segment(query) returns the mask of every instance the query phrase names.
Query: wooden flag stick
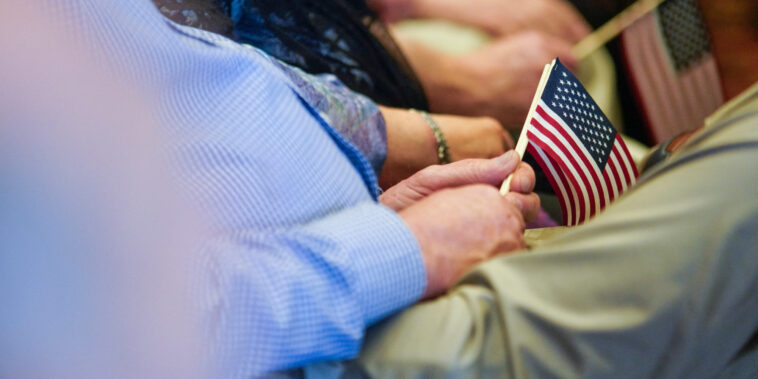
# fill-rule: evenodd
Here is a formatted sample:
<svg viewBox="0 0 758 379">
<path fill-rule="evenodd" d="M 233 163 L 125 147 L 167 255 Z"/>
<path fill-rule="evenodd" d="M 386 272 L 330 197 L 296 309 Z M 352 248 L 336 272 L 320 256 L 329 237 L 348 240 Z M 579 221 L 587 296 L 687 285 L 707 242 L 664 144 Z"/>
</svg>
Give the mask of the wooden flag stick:
<svg viewBox="0 0 758 379">
<path fill-rule="evenodd" d="M 580 61 L 584 59 L 592 53 L 620 34 L 625 29 L 633 23 L 660 5 L 665 0 L 638 0 L 592 33 L 583 39 L 572 48 L 572 52 L 576 59 Z"/>
<path fill-rule="evenodd" d="M 527 133 L 527 129 L 540 98 L 541 98 L 544 88 L 550 75 L 551 70 L 555 62 L 555 60 L 550 64 L 546 64 L 545 66 L 527 116 L 516 145 L 515 150 L 522 159 L 528 144 Z M 505 196 L 510 190 L 510 184 L 513 178 L 512 172 L 504 181 L 500 189 L 501 196 Z"/>
</svg>

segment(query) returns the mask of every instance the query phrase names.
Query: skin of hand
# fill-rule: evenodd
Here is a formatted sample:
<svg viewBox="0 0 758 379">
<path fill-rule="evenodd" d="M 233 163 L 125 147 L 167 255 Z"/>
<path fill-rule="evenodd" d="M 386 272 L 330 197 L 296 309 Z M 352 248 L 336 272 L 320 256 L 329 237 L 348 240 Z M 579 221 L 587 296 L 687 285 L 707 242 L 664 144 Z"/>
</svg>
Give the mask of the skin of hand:
<svg viewBox="0 0 758 379">
<path fill-rule="evenodd" d="M 424 168 L 438 163 L 436 142 L 432 129 L 420 115 L 401 109 L 379 107 L 386 121 L 387 139 L 387 157 L 379 178 L 381 188 L 388 188 Z M 467 117 L 440 115 L 431 115 L 445 136 L 449 148 L 451 160 L 456 161 L 469 158 L 489 158 L 498 156 L 514 145 L 509 134 L 494 119 L 485 117 Z"/>
<path fill-rule="evenodd" d="M 543 70 L 544 65 L 549 63 L 557 56 L 570 69 L 576 69 L 577 63 L 571 52 L 571 45 L 562 40 L 552 38 L 544 34 L 533 32 L 526 32 L 496 40 L 469 54 L 462 56 L 452 56 L 433 50 L 418 42 L 407 38 L 398 40 L 417 74 L 426 92 L 432 111 L 439 113 L 446 113 L 471 116 L 486 116 L 493 117 L 509 130 L 518 130 L 522 127 Z"/>
<path fill-rule="evenodd" d="M 591 29 L 583 18 L 571 4 L 564 0 L 470 0 L 466 1 L 456 0 L 370 0 L 369 4 L 385 22 L 390 23 L 409 18 L 440 18 L 478 27 L 495 37 L 505 36 L 527 30 L 537 30 L 565 40 L 570 43 L 576 43 L 589 34 Z"/>
<path fill-rule="evenodd" d="M 429 298 L 440 294 L 455 283 L 471 267 L 496 255 L 525 248 L 523 233 L 525 226 L 521 213 L 512 202 L 501 196 L 495 187 L 484 185 L 468 185 L 460 187 L 438 191 L 411 205 L 399 212 L 400 217 L 404 220 L 415 236 L 421 249 L 426 270 L 427 284 L 423 298 Z"/>
<path fill-rule="evenodd" d="M 528 164 L 521 162 L 517 154 L 512 150 L 500 156 L 492 159 L 468 159 L 446 165 L 436 165 L 427 167 L 385 191 L 379 198 L 380 202 L 398 212 L 412 205 L 437 191 L 475 184 L 484 184 L 497 188 L 510 173 L 514 175 L 509 192 L 505 197 L 510 201 L 521 211 L 526 221 L 531 221 L 535 219 L 540 208 L 539 197 L 532 192 L 535 184 L 535 174 L 533 170 Z"/>
<path fill-rule="evenodd" d="M 424 298 L 436 296 L 451 286 L 471 267 L 493 256 L 525 248 L 523 236 L 525 225 L 524 217 L 534 220 L 540 207 L 539 198 L 533 192 L 535 177 L 531 167 L 521 162 L 514 150 L 493 159 L 469 159 L 442 166 L 430 166 L 391 188 L 380 197 L 380 202 L 398 211 L 416 237 L 422 250 L 427 276 L 427 285 Z M 500 196 L 497 186 L 512 172 L 514 176 L 510 192 L 505 196 Z"/>
</svg>

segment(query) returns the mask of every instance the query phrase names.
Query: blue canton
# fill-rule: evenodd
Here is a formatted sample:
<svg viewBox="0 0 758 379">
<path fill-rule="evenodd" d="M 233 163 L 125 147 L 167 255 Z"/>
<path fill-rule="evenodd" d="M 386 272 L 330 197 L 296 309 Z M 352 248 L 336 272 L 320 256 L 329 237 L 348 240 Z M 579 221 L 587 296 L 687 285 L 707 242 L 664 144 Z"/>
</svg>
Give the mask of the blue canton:
<svg viewBox="0 0 758 379">
<path fill-rule="evenodd" d="M 590 155 L 597 164 L 600 170 L 603 171 L 610 155 L 617 133 L 613 126 L 578 80 L 560 61 L 556 61 L 550 79 L 543 92 L 542 99 L 570 128 L 583 143 Z"/>
<path fill-rule="evenodd" d="M 673 65 L 677 71 L 683 71 L 700 62 L 711 49 L 711 44 L 704 18 L 696 0 L 669 0 L 664 2 L 658 7 L 657 12 L 663 38 Z"/>
</svg>

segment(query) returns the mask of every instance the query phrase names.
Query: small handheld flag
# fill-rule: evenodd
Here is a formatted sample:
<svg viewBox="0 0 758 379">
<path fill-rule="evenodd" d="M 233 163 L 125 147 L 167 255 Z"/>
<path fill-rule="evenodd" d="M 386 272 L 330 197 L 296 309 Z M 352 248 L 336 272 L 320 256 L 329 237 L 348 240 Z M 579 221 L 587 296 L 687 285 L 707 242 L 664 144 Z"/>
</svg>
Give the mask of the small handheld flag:
<svg viewBox="0 0 758 379">
<path fill-rule="evenodd" d="M 703 15 L 696 0 L 666 0 L 655 10 L 625 29 L 621 36 L 621 46 L 629 79 L 646 122 L 652 142 L 659 143 L 683 132 L 702 126 L 705 118 L 724 103 L 721 80 L 716 62 L 711 50 L 711 44 Z"/>
<path fill-rule="evenodd" d="M 609 204 L 635 182 L 638 174 L 633 160 L 621 137 L 575 76 L 556 59 L 546 67 L 516 148 L 521 156 L 527 148 L 546 175 L 561 204 L 564 225 L 576 225 L 586 221 Z M 507 178 L 500 193 L 507 193 L 511 178 Z"/>
</svg>

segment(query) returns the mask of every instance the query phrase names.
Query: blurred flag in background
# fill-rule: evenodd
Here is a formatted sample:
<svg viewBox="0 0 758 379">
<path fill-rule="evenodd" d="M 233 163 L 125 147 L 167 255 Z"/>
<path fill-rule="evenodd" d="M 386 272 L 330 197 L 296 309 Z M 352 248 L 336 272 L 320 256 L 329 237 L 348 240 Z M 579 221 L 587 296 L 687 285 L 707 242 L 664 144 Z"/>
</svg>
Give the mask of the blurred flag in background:
<svg viewBox="0 0 758 379">
<path fill-rule="evenodd" d="M 652 142 L 659 143 L 669 138 L 702 125 L 706 117 L 724 103 L 722 86 L 715 60 L 711 52 L 711 44 L 703 16 L 695 0 L 666 0 L 655 10 L 626 29 L 621 36 L 621 49 L 635 97 L 644 115 Z"/>
</svg>

